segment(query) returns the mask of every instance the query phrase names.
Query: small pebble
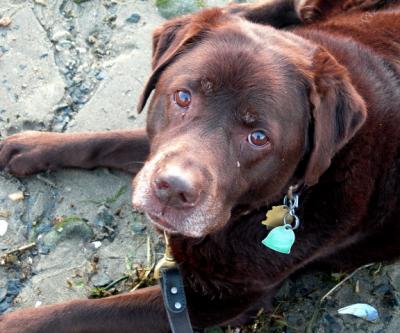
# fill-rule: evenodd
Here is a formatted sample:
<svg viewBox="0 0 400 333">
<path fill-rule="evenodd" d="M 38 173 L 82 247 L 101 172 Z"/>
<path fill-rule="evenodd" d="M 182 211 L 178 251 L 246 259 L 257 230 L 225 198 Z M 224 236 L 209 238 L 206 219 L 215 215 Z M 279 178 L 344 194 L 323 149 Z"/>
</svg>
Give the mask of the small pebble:
<svg viewBox="0 0 400 333">
<path fill-rule="evenodd" d="M 34 2 L 38 4 L 43 6 L 47 6 L 48 2 L 48 0 L 34 0 Z"/>
<path fill-rule="evenodd" d="M 144 233 L 146 229 L 146 225 L 143 225 L 145 224 L 138 222 L 134 222 L 136 223 L 132 223 L 131 227 L 132 231 L 136 234 L 142 234 Z"/>
<path fill-rule="evenodd" d="M 5 313 L 8 309 L 9 311 L 10 305 L 5 299 L 4 301 L 0 303 L 0 314 L 3 313 Z"/>
<path fill-rule="evenodd" d="M 52 40 L 55 42 L 57 42 L 64 39 L 71 39 L 71 35 L 68 31 L 64 31 L 60 30 L 62 31 L 55 32 L 52 37 Z"/>
<path fill-rule="evenodd" d="M 5 288 L 0 288 L 0 302 L 1 302 L 6 298 L 7 294 L 7 289 Z"/>
<path fill-rule="evenodd" d="M 6 16 L 0 19 L 0 27 L 8 27 L 11 23 L 12 21 L 10 17 Z"/>
<path fill-rule="evenodd" d="M 95 44 L 97 42 L 97 38 L 94 36 L 92 35 L 88 37 L 87 42 L 90 44 Z"/>
<path fill-rule="evenodd" d="M 0 217 L 3 218 L 9 218 L 7 217 L 11 216 L 11 212 L 7 210 L 0 210 Z"/>
<path fill-rule="evenodd" d="M 50 253 L 50 248 L 48 246 L 44 245 L 43 245 L 41 246 L 40 246 L 39 250 L 39 254 L 46 255 Z"/>
<path fill-rule="evenodd" d="M 112 281 L 112 279 L 105 273 L 98 273 L 92 277 L 91 282 L 93 283 L 94 287 L 103 287 L 111 283 Z"/>
<path fill-rule="evenodd" d="M 140 21 L 141 17 L 139 14 L 135 13 L 133 14 L 126 19 L 127 22 L 130 23 L 138 23 Z"/>
<path fill-rule="evenodd" d="M 94 247 L 96 249 L 100 248 L 102 244 L 100 241 L 96 241 L 91 243 Z"/>
<path fill-rule="evenodd" d="M 112 215 L 107 207 L 103 205 L 101 205 L 98 210 L 97 213 L 95 222 L 97 226 L 103 227 L 108 226 L 112 226 L 114 217 Z"/>
<path fill-rule="evenodd" d="M 7 281 L 7 296 L 15 296 L 19 294 L 21 287 L 22 289 L 22 284 L 19 280 L 15 279 L 14 279 Z"/>
<path fill-rule="evenodd" d="M 9 199 L 11 199 L 13 201 L 20 201 L 24 199 L 24 197 L 25 197 L 23 192 L 21 191 L 13 193 L 12 193 L 8 195 Z"/>
<path fill-rule="evenodd" d="M 96 74 L 96 79 L 100 81 L 105 79 L 106 78 L 106 74 L 102 71 L 100 71 L 100 72 Z"/>
<path fill-rule="evenodd" d="M 37 308 L 41 306 L 42 304 L 42 302 L 40 301 L 36 301 L 35 306 L 33 307 Z"/>
</svg>

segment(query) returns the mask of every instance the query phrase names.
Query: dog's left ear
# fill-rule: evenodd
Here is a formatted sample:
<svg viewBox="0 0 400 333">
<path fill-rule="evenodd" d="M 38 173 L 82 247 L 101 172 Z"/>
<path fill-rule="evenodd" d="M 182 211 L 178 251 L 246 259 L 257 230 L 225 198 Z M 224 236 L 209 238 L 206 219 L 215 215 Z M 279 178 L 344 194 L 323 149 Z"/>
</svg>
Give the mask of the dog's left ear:
<svg viewBox="0 0 400 333">
<path fill-rule="evenodd" d="M 314 54 L 312 71 L 313 79 L 311 86 L 310 99 L 312 110 L 311 114 L 313 123 L 314 131 L 313 146 L 305 174 L 305 184 L 311 186 L 318 182 L 319 177 L 328 169 L 334 156 L 355 134 L 360 128 L 366 119 L 367 114 L 365 102 L 353 86 L 346 68 L 339 64 L 334 57 L 321 47 Z"/>
<path fill-rule="evenodd" d="M 154 31 L 153 36 L 153 56 L 152 65 L 153 71 L 145 86 L 138 103 L 137 109 L 139 113 L 142 111 L 163 70 L 175 60 L 177 56 L 198 42 L 207 31 L 219 24 L 221 16 L 224 15 L 222 10 L 217 8 L 210 8 L 194 14 L 167 21 L 164 25 Z"/>
</svg>

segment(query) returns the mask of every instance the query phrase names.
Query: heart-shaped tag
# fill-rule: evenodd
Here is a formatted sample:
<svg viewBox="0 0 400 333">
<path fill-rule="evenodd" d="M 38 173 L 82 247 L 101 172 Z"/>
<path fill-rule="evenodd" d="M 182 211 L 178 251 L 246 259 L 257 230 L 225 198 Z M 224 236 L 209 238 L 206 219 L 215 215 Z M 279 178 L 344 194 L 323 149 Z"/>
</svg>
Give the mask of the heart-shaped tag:
<svg viewBox="0 0 400 333">
<path fill-rule="evenodd" d="M 286 225 L 284 226 L 280 226 L 275 228 L 270 231 L 266 238 L 262 241 L 263 245 L 275 251 L 285 254 L 289 254 L 293 245 L 295 241 L 295 235 L 290 225 Z"/>
</svg>

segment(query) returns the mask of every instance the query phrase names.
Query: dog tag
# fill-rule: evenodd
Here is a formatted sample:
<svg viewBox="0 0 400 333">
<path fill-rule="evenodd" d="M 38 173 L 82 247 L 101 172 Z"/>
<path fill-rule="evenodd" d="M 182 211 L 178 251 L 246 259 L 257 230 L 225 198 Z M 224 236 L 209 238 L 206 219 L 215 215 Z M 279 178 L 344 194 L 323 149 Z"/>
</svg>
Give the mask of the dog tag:
<svg viewBox="0 0 400 333">
<path fill-rule="evenodd" d="M 293 245 L 295 241 L 295 235 L 290 225 L 280 226 L 275 228 L 269 232 L 268 236 L 262 241 L 263 245 L 275 251 L 285 254 L 289 254 Z"/>
<path fill-rule="evenodd" d="M 268 211 L 266 215 L 266 219 L 261 222 L 262 224 L 266 226 L 268 230 L 270 230 L 276 227 L 285 225 L 284 224 L 284 219 L 286 215 L 287 217 L 287 223 L 290 224 L 293 222 L 293 218 L 289 213 L 289 209 L 288 207 L 284 205 L 279 205 L 281 206 L 274 206 Z"/>
</svg>

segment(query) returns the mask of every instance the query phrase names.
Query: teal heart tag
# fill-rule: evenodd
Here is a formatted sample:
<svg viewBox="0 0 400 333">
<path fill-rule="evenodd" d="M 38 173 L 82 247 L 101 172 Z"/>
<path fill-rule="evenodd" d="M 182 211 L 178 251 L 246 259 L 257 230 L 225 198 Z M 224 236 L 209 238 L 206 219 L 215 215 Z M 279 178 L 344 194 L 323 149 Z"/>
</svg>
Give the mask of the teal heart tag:
<svg viewBox="0 0 400 333">
<path fill-rule="evenodd" d="M 290 225 L 280 226 L 275 228 L 271 230 L 267 236 L 262 242 L 263 245 L 275 251 L 286 254 L 289 254 L 293 245 L 295 241 L 295 235 Z"/>
</svg>

